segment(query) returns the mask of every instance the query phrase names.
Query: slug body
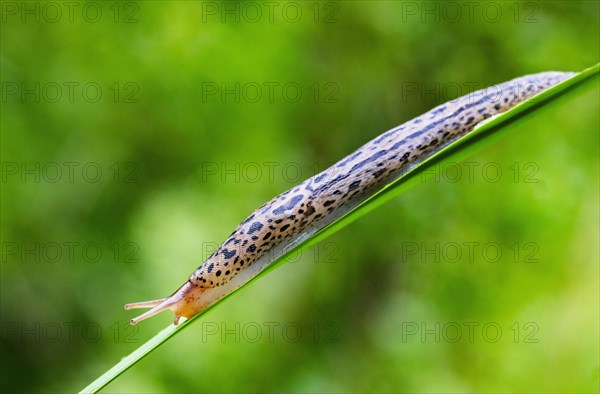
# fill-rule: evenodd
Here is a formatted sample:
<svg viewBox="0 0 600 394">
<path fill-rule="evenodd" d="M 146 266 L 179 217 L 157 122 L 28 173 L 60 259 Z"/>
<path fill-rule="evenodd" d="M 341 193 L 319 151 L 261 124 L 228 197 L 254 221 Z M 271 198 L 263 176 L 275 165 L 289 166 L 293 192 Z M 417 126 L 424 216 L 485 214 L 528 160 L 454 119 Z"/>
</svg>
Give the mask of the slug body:
<svg viewBox="0 0 600 394">
<path fill-rule="evenodd" d="M 171 309 L 175 314 L 175 325 L 182 316 L 188 319 L 202 311 L 219 299 L 232 292 L 251 279 L 283 253 L 303 241 L 359 204 L 437 151 L 467 134 L 480 122 L 494 115 L 504 112 L 534 95 L 574 75 L 574 73 L 554 72 L 546 72 L 521 77 L 483 90 L 477 91 L 436 107 L 422 115 L 386 132 L 364 145 L 329 168 L 274 198 L 257 209 L 235 229 L 225 241 L 189 278 L 171 297 L 151 301 L 127 304 L 124 309 L 152 308 L 147 312 L 131 320 L 131 325 L 167 309 Z"/>
</svg>

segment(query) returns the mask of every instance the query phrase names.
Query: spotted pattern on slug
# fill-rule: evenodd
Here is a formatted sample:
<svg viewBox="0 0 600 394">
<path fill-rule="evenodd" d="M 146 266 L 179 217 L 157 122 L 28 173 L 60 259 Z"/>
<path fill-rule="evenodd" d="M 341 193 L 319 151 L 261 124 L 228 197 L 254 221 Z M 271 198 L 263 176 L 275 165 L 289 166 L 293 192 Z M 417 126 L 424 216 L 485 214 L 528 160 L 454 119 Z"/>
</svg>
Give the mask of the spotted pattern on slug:
<svg viewBox="0 0 600 394">
<path fill-rule="evenodd" d="M 201 266 L 197 268 L 184 285 L 169 298 L 126 305 L 127 309 L 149 307 L 153 309 L 132 320 L 133 324 L 165 309 L 171 309 L 176 313 L 175 324 L 180 316 L 191 317 L 249 280 L 275 259 L 264 259 L 271 252 L 287 243 L 291 244 L 309 229 L 317 229 L 324 226 L 344 211 L 363 201 L 397 178 L 404 172 L 470 131 L 480 122 L 496 114 L 504 112 L 528 98 L 570 77 L 574 73 L 546 72 L 522 77 L 482 90 L 467 95 L 438 106 L 422 115 L 386 132 L 364 145 L 329 168 L 274 198 L 257 209 L 237 227 L 225 241 Z"/>
<path fill-rule="evenodd" d="M 241 270 L 250 265 L 274 246 L 284 241 L 345 204 L 349 200 L 358 198 L 367 191 L 387 184 L 393 175 L 471 130 L 481 121 L 495 114 L 503 112 L 539 92 L 565 79 L 565 73 L 544 73 L 516 79 L 486 90 L 478 91 L 448 103 L 443 104 L 412 120 L 381 135 L 321 173 L 310 178 L 294 188 L 279 195 L 259 208 L 238 226 L 225 242 L 190 276 L 190 282 L 199 287 L 210 287 L 224 285 Z"/>
</svg>

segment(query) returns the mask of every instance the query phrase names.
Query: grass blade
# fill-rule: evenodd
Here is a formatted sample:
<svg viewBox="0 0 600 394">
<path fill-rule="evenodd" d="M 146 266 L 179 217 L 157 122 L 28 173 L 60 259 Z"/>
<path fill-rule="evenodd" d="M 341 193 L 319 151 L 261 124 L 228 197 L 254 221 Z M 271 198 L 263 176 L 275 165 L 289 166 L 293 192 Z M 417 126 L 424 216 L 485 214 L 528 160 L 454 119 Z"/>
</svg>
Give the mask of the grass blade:
<svg viewBox="0 0 600 394">
<path fill-rule="evenodd" d="M 590 68 L 526 101 L 506 112 L 478 126 L 470 133 L 459 140 L 449 145 L 417 166 L 364 202 L 357 207 L 304 241 L 280 256 L 266 269 L 250 281 L 245 286 L 284 262 L 292 255 L 308 248 L 338 231 L 353 221 L 393 198 L 407 189 L 417 184 L 419 176 L 425 171 L 450 160 L 463 159 L 479 150 L 484 144 L 488 144 L 510 130 L 509 126 L 531 115 L 540 113 L 542 109 L 550 110 L 549 103 L 557 105 L 576 95 L 597 87 L 597 79 L 600 74 L 600 65 L 598 64 Z M 137 362 L 173 336 L 180 332 L 194 320 L 203 315 L 230 296 L 231 294 L 217 302 L 205 311 L 186 321 L 182 320 L 178 326 L 170 325 L 119 362 L 80 392 L 86 393 L 95 393 L 101 389 Z"/>
</svg>

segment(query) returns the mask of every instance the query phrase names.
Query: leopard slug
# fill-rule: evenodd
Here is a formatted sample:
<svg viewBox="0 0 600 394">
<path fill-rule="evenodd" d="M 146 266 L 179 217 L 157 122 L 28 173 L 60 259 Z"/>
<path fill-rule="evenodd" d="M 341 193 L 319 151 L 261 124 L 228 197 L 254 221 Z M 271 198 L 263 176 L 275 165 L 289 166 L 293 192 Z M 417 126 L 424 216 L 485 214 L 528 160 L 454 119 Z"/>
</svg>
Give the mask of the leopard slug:
<svg viewBox="0 0 600 394">
<path fill-rule="evenodd" d="M 146 308 L 150 310 L 131 320 L 132 325 L 167 309 L 175 313 L 174 324 L 177 325 L 181 317 L 188 319 L 199 313 L 215 302 L 243 285 L 292 247 L 300 243 L 353 208 L 436 152 L 472 131 L 477 124 L 494 115 L 504 112 L 530 97 L 574 75 L 566 72 L 544 72 L 517 78 L 492 87 L 474 92 L 436 107 L 426 113 L 390 130 L 375 138 L 327 169 L 267 202 L 247 217 L 204 263 L 197 268 L 183 285 L 169 297 L 150 301 L 127 304 L 124 309 Z"/>
</svg>

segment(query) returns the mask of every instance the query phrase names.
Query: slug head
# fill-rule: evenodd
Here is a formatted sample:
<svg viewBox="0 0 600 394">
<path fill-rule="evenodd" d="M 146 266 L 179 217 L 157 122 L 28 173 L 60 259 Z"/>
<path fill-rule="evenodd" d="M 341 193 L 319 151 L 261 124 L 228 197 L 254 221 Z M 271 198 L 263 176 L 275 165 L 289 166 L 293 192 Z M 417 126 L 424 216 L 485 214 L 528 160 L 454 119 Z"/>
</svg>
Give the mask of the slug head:
<svg viewBox="0 0 600 394">
<path fill-rule="evenodd" d="M 150 301 L 131 303 L 125 305 L 124 308 L 127 310 L 142 308 L 151 308 L 151 309 L 135 318 L 131 319 L 130 324 L 134 325 L 141 321 L 153 316 L 165 310 L 170 309 L 175 315 L 174 324 L 178 325 L 180 318 L 184 317 L 186 320 L 196 315 L 206 308 L 206 304 L 202 302 L 202 294 L 205 289 L 197 287 L 188 281 L 169 297 Z"/>
</svg>

